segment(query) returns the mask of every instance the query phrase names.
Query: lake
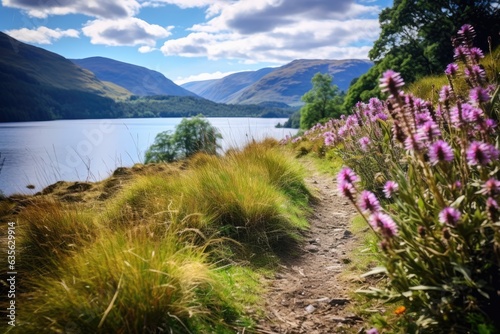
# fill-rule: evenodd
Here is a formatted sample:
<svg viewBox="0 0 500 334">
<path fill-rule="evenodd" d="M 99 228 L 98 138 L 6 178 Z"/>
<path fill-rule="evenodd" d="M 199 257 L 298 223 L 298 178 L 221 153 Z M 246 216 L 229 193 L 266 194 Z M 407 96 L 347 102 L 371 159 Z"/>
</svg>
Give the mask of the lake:
<svg viewBox="0 0 500 334">
<path fill-rule="evenodd" d="M 0 174 L 0 190 L 6 195 L 17 193 L 32 194 L 57 181 L 99 181 L 109 176 L 118 167 L 128 167 L 144 161 L 144 153 L 153 142 L 156 135 L 163 131 L 174 130 L 183 118 L 149 118 L 143 119 L 66 120 L 36 122 L 0 123 L 0 153 L 5 162 Z M 206 118 L 209 122 L 219 130 L 223 137 L 221 143 L 223 152 L 231 147 L 240 148 L 252 140 L 259 140 L 269 137 L 279 139 L 295 134 L 298 130 L 275 128 L 276 124 L 285 122 L 286 119 L 240 118 Z M 30 190 L 25 186 L 34 185 L 36 189 Z"/>
</svg>

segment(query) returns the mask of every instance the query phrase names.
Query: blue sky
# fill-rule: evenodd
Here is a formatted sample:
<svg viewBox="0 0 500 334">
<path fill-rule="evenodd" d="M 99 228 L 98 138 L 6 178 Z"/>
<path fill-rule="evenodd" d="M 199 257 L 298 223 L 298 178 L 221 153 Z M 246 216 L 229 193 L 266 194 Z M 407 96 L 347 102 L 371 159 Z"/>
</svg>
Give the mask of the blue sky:
<svg viewBox="0 0 500 334">
<path fill-rule="evenodd" d="M 0 11 L 0 30 L 19 40 L 57 53 L 67 58 L 84 58 L 94 56 L 102 56 L 146 67 L 158 71 L 179 84 L 190 81 L 218 78 L 236 72 L 283 65 L 295 59 L 341 59 L 356 58 L 367 59 L 367 54 L 379 33 L 378 14 L 384 8 L 393 5 L 391 0 L 1 0 Z"/>
</svg>

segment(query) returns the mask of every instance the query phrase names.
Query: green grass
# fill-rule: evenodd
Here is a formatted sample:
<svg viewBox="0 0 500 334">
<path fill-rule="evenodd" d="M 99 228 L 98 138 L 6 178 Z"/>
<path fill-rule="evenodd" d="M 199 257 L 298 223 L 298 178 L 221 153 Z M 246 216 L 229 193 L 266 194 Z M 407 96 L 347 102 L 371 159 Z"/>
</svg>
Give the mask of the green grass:
<svg viewBox="0 0 500 334">
<path fill-rule="evenodd" d="M 262 295 L 264 290 L 261 278 L 277 265 L 280 251 L 295 244 L 307 226 L 306 215 L 310 193 L 303 180 L 304 170 L 291 154 L 278 148 L 274 140 L 259 144 L 254 143 L 242 150 L 234 151 L 223 157 L 197 156 L 187 163 L 187 169 L 177 172 L 154 165 L 154 173 L 142 171 L 118 192 L 105 200 L 95 200 L 82 204 L 63 204 L 52 197 L 31 198 L 15 217 L 20 231 L 18 242 L 23 283 L 17 296 L 18 308 L 16 327 L 9 328 L 11 333 L 66 332 L 99 333 L 232 333 L 244 330 L 251 331 L 256 318 L 262 316 Z M 5 206 L 5 212 L 11 212 L 13 208 Z"/>
</svg>

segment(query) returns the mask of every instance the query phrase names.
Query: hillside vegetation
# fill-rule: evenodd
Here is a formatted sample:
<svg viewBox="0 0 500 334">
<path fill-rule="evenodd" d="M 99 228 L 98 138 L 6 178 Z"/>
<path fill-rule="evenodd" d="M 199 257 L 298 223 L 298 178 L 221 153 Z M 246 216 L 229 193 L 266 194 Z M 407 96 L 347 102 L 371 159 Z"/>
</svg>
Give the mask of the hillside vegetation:
<svg viewBox="0 0 500 334">
<path fill-rule="evenodd" d="M 15 224 L 17 252 L 17 321 L 15 327 L 10 327 L 10 333 L 39 333 L 41 329 L 51 332 L 79 331 L 86 333 L 151 333 L 155 332 L 180 333 L 232 333 L 251 329 L 262 308 L 260 277 L 277 263 L 277 254 L 285 250 L 289 252 L 301 239 L 301 231 L 307 228 L 305 217 L 310 194 L 303 181 L 305 170 L 272 139 L 262 143 L 251 143 L 245 149 L 228 152 L 223 158 L 200 154 L 183 163 L 138 165 L 131 169 L 119 168 L 112 177 L 99 183 L 59 183 L 32 197 L 13 197 L 0 201 L 1 224 Z M 8 307 L 6 286 L 2 286 L 1 303 L 3 311 Z M 1 325 L 5 331 L 7 325 L 4 321 Z"/>
</svg>

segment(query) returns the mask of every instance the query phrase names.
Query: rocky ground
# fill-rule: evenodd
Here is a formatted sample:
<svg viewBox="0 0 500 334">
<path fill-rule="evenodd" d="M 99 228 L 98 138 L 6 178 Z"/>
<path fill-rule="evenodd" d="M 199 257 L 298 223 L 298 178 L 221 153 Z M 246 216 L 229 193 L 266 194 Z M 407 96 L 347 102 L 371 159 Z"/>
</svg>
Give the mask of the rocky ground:
<svg viewBox="0 0 500 334">
<path fill-rule="evenodd" d="M 338 195 L 334 177 L 316 172 L 311 168 L 313 174 L 307 180 L 311 188 L 316 190 L 318 199 L 314 205 L 310 220 L 311 227 L 306 236 L 306 240 L 299 255 L 285 260 L 282 268 L 270 283 L 269 292 L 266 299 L 267 317 L 261 321 L 258 327 L 260 333 L 266 334 L 285 333 L 289 334 L 294 333 L 321 334 L 330 333 L 354 333 L 363 328 L 361 319 L 350 311 L 348 306 L 351 302 L 350 297 L 352 285 L 339 275 L 350 263 L 351 250 L 356 246 L 356 237 L 350 230 L 350 221 L 356 214 L 355 208 L 343 198 Z"/>
</svg>

